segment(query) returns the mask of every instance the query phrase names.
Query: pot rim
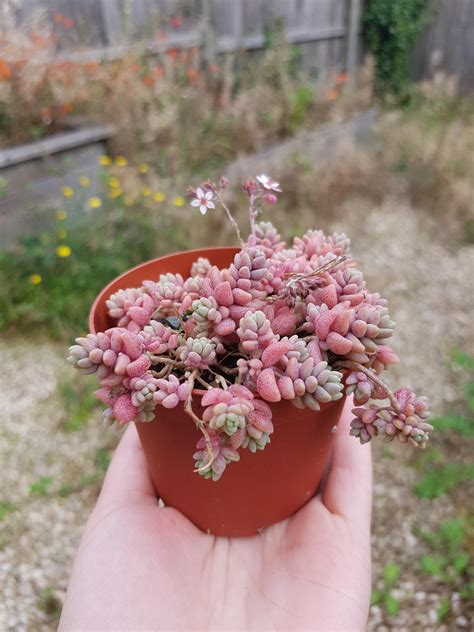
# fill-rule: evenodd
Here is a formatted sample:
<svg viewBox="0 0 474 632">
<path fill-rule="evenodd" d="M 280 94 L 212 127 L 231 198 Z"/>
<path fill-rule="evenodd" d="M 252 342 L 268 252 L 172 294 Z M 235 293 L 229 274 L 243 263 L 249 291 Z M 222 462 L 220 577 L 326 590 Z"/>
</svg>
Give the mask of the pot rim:
<svg viewBox="0 0 474 632">
<path fill-rule="evenodd" d="M 105 295 L 109 297 L 111 293 L 111 288 L 117 284 L 121 279 L 126 277 L 131 273 L 156 262 L 164 260 L 178 255 L 187 254 L 195 255 L 196 257 L 201 256 L 206 253 L 213 253 L 232 252 L 235 254 L 241 250 L 236 246 L 220 246 L 218 247 L 206 247 L 188 250 L 174 252 L 148 260 L 128 269 L 124 272 L 110 281 L 107 285 L 103 287 L 94 300 L 90 309 L 88 319 L 89 332 L 95 334 L 97 333 L 94 322 L 95 314 L 100 303 Z"/>
</svg>

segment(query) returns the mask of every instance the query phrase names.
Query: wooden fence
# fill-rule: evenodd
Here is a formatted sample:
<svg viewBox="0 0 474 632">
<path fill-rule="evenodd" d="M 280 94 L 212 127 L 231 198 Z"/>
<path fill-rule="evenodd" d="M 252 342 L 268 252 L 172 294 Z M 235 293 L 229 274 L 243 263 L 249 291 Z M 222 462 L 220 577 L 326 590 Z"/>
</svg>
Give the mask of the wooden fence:
<svg viewBox="0 0 474 632">
<path fill-rule="evenodd" d="M 211 59 L 217 54 L 239 49 L 254 50 L 263 47 L 265 30 L 280 19 L 290 42 L 300 44 L 302 67 L 313 75 L 322 76 L 345 69 L 352 74 L 361 58 L 360 18 L 365 0 L 14 0 L 0 0 L 14 5 L 18 21 L 23 23 L 37 11 L 43 11 L 54 26 L 58 39 L 59 50 L 66 56 L 71 55 L 94 59 L 119 57 L 132 46 L 146 46 L 151 51 L 202 46 L 207 57 Z M 438 7 L 437 14 L 421 38 L 414 52 L 412 66 L 414 79 L 429 78 L 439 69 L 458 76 L 460 88 L 465 91 L 474 89 L 474 0 L 432 0 Z"/>
<path fill-rule="evenodd" d="M 218 54 L 240 49 L 255 50 L 264 47 L 266 29 L 280 21 L 285 30 L 288 41 L 300 45 L 302 66 L 307 71 L 320 77 L 343 69 L 354 70 L 360 57 L 360 13 L 363 0 L 21 0 L 16 10 L 17 18 L 20 24 L 35 14 L 35 10 L 43 11 L 54 26 L 58 39 L 58 46 L 62 54 L 94 58 L 120 57 L 131 46 L 147 46 L 150 51 L 202 46 L 207 57 L 211 60 Z"/>
<path fill-rule="evenodd" d="M 474 90 L 474 0 L 438 0 L 438 7 L 436 15 L 421 38 L 414 52 L 413 59 L 413 71 L 415 79 L 431 78 L 436 71 L 442 70 L 448 74 L 457 76 L 460 89 L 465 92 Z"/>
</svg>

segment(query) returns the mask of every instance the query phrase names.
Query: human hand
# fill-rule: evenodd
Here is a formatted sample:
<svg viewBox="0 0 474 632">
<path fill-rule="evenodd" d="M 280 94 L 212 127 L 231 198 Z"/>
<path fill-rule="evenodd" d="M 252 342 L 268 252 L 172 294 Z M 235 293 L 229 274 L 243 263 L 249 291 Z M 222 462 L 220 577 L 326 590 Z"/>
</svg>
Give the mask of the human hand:
<svg viewBox="0 0 474 632">
<path fill-rule="evenodd" d="M 371 579 L 370 533 L 371 495 L 371 445 L 360 446 L 348 433 L 352 401 L 347 401 L 335 438 L 330 468 L 322 491 L 292 517 L 264 530 L 256 537 L 231 539 L 204 534 L 179 512 L 169 507 L 159 508 L 136 429 L 131 426 L 119 444 L 106 476 L 99 500 L 89 519 L 76 556 L 59 627 L 60 632 L 84 631 L 229 630 L 365 630 L 368 613 Z"/>
</svg>

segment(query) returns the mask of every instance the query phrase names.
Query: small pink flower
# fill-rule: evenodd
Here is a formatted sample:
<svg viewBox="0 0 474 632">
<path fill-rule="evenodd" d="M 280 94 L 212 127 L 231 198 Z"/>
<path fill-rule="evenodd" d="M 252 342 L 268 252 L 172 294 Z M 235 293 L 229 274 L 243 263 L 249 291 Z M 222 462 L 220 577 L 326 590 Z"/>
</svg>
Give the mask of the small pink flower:
<svg viewBox="0 0 474 632">
<path fill-rule="evenodd" d="M 262 175 L 256 176 L 257 181 L 266 189 L 275 191 L 280 192 L 282 191 L 279 187 L 279 182 L 273 181 L 271 178 L 264 174 L 260 174 Z"/>
<path fill-rule="evenodd" d="M 213 201 L 212 202 L 213 194 L 211 190 L 204 191 L 201 187 L 198 187 L 196 191 L 196 198 L 191 202 L 191 206 L 198 207 L 202 215 L 205 215 L 208 209 L 214 209 L 215 205 Z"/>
<path fill-rule="evenodd" d="M 263 195 L 263 199 L 265 202 L 273 205 L 277 203 L 278 199 L 276 195 L 270 193 Z"/>
</svg>

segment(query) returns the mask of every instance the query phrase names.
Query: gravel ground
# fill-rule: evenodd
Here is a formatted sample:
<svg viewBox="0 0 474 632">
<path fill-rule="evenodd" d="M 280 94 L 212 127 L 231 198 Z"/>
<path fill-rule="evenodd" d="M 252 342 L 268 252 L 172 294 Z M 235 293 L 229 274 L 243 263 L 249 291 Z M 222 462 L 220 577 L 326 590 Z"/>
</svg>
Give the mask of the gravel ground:
<svg viewBox="0 0 474 632">
<path fill-rule="evenodd" d="M 103 430 L 96 414 L 80 431 L 64 433 L 64 417 L 57 405 L 56 387 L 65 374 L 64 347 L 42 340 L 28 342 L 5 336 L 0 342 L 0 381 L 3 387 L 0 396 L 0 474 L 1 500 L 13 503 L 17 507 L 0 522 L 0 630 L 55 630 L 57 625 L 57 613 L 64 597 L 73 556 L 84 524 L 97 496 L 98 488 L 93 477 L 97 472 L 95 460 L 98 447 L 112 449 L 117 437 Z M 387 199 L 382 207 L 370 208 L 362 201 L 352 203 L 343 220 L 332 225 L 333 230 L 345 230 L 352 238 L 354 253 L 372 286 L 382 291 L 390 300 L 392 314 L 399 324 L 393 347 L 404 355 L 403 366 L 393 373 L 392 384 L 402 375 L 404 382 L 428 394 L 437 413 L 456 404 L 460 390 L 455 388 L 456 375 L 446 363 L 451 348 L 455 346 L 474 353 L 470 319 L 473 313 L 473 291 L 474 247 L 465 245 L 455 251 L 443 242 L 443 225 L 410 208 L 400 200 Z M 389 561 L 401 565 L 401 575 L 394 594 L 402 603 L 397 617 L 388 617 L 380 606 L 371 607 L 368 630 L 453 630 L 472 629 L 474 607 L 460 599 L 458 594 L 419 573 L 419 559 L 426 546 L 412 533 L 416 527 L 435 530 L 441 521 L 455 518 L 462 509 L 474 505 L 473 487 L 463 482 L 454 493 L 430 501 L 417 499 L 411 492 L 417 475 L 407 450 L 391 445 L 375 445 L 375 476 L 373 533 L 374 587 L 380 587 L 381 570 Z M 451 599 L 453 613 L 443 625 L 437 623 L 436 610 L 443 596 Z M 30 485 L 47 475 L 52 479 L 43 496 L 30 494 Z M 456 459 L 469 458 L 469 446 L 456 447 Z M 66 483 L 72 487 L 66 495 L 61 488 Z M 36 371 L 40 359 L 41 372 Z"/>
</svg>

